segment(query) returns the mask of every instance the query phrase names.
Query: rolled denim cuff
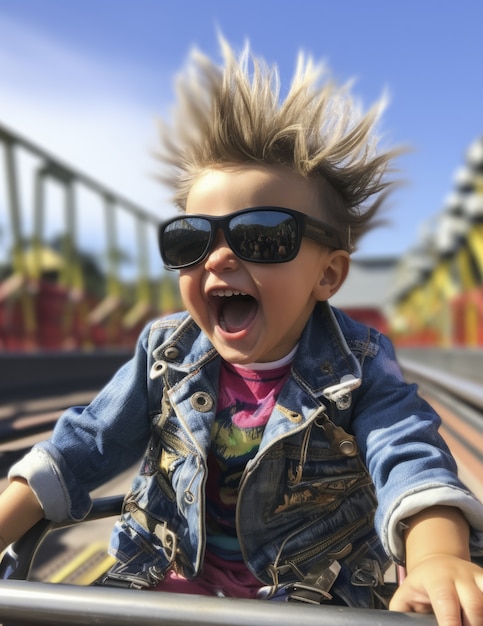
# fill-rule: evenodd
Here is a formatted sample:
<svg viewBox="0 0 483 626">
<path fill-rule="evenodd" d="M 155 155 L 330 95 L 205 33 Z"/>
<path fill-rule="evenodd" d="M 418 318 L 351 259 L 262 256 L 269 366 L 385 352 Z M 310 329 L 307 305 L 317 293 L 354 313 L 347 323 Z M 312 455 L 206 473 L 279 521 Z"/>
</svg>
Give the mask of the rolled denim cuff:
<svg viewBox="0 0 483 626">
<path fill-rule="evenodd" d="M 40 447 L 35 447 L 11 468 L 8 474 L 10 480 L 16 477 L 25 479 L 37 498 L 44 512 L 46 518 L 55 522 L 59 522 L 68 519 L 72 519 L 72 504 L 67 490 L 50 456 Z"/>
<path fill-rule="evenodd" d="M 483 550 L 483 504 L 469 492 L 455 486 L 443 485 L 424 486 L 419 490 L 404 494 L 393 507 L 388 516 L 387 535 L 383 538 L 384 546 L 389 555 L 398 563 L 405 563 L 405 556 L 404 531 L 407 527 L 405 520 L 418 513 L 433 506 L 448 506 L 458 508 L 466 518 L 472 530 L 472 539 L 475 546 Z"/>
</svg>

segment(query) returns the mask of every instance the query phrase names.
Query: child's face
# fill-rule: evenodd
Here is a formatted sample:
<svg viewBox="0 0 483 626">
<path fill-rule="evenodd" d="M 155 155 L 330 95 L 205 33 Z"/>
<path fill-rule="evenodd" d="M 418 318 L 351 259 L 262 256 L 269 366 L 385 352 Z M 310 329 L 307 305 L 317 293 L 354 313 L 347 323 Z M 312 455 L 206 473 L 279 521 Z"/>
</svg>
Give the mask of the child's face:
<svg viewBox="0 0 483 626">
<path fill-rule="evenodd" d="M 240 260 L 230 248 L 219 230 L 212 250 L 202 262 L 180 270 L 180 290 L 185 306 L 225 360 L 239 364 L 274 361 L 288 354 L 298 341 L 317 301 L 326 299 L 335 292 L 345 278 L 348 262 L 348 254 L 342 251 L 334 251 L 304 237 L 298 255 L 290 262 L 263 264 Z M 222 216 L 250 207 L 273 206 L 294 209 L 317 218 L 317 193 L 314 182 L 301 177 L 290 169 L 255 165 L 222 169 L 207 169 L 193 184 L 187 200 L 186 213 Z M 338 271 L 340 281 L 334 280 Z"/>
</svg>

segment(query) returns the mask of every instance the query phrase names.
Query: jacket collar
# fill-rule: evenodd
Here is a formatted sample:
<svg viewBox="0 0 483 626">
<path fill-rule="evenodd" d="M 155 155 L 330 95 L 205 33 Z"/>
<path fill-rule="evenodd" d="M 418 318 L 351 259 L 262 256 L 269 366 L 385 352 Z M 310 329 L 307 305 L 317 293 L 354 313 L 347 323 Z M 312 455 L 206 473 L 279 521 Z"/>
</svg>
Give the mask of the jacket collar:
<svg viewBox="0 0 483 626">
<path fill-rule="evenodd" d="M 327 388 L 339 384 L 342 379 L 361 379 L 361 369 L 359 361 L 350 349 L 332 308 L 327 302 L 320 302 L 316 307 L 303 332 L 293 366 L 294 375 L 299 378 L 312 392 L 315 396 L 320 397 Z"/>
<path fill-rule="evenodd" d="M 361 379 L 361 368 L 359 362 L 350 349 L 332 308 L 326 301 L 317 304 L 303 332 L 293 366 L 293 373 L 299 384 L 315 397 L 320 398 L 328 387 L 332 387 L 349 378 Z M 155 361 L 165 360 L 177 371 L 179 377 L 191 373 L 213 360 L 218 360 L 219 356 L 212 344 L 190 316 L 185 313 L 180 324 L 164 343 L 154 350 L 153 355 Z"/>
</svg>

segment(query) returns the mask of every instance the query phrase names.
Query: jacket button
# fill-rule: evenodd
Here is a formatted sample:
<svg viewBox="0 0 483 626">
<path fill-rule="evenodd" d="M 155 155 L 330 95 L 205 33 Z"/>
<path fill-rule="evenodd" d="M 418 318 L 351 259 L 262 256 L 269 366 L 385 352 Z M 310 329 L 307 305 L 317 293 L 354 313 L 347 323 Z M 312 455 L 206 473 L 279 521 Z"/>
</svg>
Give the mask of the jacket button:
<svg viewBox="0 0 483 626">
<path fill-rule="evenodd" d="M 180 352 L 179 349 L 174 346 L 172 346 L 167 348 L 164 352 L 164 354 L 165 358 L 171 361 L 175 360 L 179 355 Z"/>
<path fill-rule="evenodd" d="M 192 407 L 196 410 L 200 412 L 207 412 L 211 410 L 213 406 L 213 400 L 209 393 L 203 392 L 197 392 L 192 395 L 190 400 Z"/>
</svg>

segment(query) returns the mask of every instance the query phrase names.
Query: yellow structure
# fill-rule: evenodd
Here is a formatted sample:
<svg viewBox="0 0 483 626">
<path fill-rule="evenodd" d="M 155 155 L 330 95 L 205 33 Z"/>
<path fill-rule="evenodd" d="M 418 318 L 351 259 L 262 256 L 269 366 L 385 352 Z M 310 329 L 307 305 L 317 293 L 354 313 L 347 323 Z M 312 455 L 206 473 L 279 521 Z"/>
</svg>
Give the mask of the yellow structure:
<svg viewBox="0 0 483 626">
<path fill-rule="evenodd" d="M 393 295 L 393 303 L 390 321 L 391 334 L 398 345 L 422 345 L 427 344 L 443 347 L 455 345 L 470 347 L 483 346 L 483 136 L 471 146 L 466 156 L 465 165 L 457 171 L 455 178 L 455 189 L 448 199 L 430 235 L 423 240 L 415 250 L 411 250 L 401 260 L 398 275 L 399 279 Z M 418 273 L 411 270 L 414 252 L 426 260 L 424 269 Z"/>
<path fill-rule="evenodd" d="M 4 160 L 0 173 L 5 172 L 6 201 L 10 258 L 2 266 L 0 257 L 0 350 L 43 349 L 90 349 L 98 347 L 131 347 L 145 322 L 161 313 L 174 311 L 180 304 L 176 278 L 165 274 L 156 246 L 158 218 L 95 180 L 69 166 L 30 141 L 0 124 L 0 160 Z M 23 185 L 27 179 L 33 190 L 33 198 L 25 199 Z M 29 155 L 28 166 L 18 158 L 19 150 Z M 152 273 L 150 264 L 157 268 Z M 81 235 L 84 222 L 84 240 Z"/>
</svg>

